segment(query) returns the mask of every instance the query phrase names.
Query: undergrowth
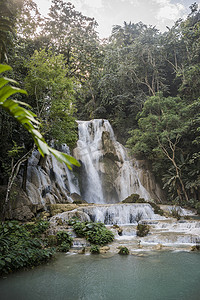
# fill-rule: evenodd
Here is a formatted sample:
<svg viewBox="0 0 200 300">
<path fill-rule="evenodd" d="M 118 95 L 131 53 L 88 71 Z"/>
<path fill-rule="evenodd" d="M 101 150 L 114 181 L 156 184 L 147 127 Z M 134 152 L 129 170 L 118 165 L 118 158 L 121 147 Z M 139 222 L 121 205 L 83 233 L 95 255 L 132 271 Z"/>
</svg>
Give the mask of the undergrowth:
<svg viewBox="0 0 200 300">
<path fill-rule="evenodd" d="M 55 252 L 54 248 L 45 248 L 46 246 L 45 240 L 42 238 L 41 234 L 43 234 L 48 227 L 48 222 L 44 221 L 41 221 L 34 224 L 32 223 L 27 225 L 21 224 L 17 221 L 7 221 L 3 224 L 0 224 L 0 274 L 8 273 L 24 268 L 28 268 L 39 265 L 47 261 L 52 257 Z"/>
</svg>

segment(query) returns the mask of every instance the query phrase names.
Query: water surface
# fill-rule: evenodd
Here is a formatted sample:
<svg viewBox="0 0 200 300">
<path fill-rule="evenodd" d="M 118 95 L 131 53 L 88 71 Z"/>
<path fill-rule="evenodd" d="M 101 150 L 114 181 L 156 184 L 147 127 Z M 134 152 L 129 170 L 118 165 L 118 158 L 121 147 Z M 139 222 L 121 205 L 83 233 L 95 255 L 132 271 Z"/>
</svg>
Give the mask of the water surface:
<svg viewBox="0 0 200 300">
<path fill-rule="evenodd" d="M 59 254 L 57 260 L 51 262 L 47 265 L 41 266 L 29 271 L 18 272 L 0 280 L 0 299 L 5 300 L 88 300 L 193 300 L 200 300 L 200 253 L 174 252 L 156 252 L 143 256 L 137 256 L 131 255 L 127 256 L 113 255 L 73 255 Z"/>
</svg>

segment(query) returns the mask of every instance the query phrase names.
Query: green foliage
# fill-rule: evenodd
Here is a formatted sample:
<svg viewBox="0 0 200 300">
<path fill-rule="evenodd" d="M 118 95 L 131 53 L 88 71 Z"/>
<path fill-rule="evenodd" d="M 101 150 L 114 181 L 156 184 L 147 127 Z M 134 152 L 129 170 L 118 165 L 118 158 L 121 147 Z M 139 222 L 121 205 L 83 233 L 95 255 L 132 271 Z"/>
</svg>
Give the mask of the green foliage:
<svg viewBox="0 0 200 300">
<path fill-rule="evenodd" d="M 36 222 L 31 230 L 31 232 L 32 234 L 38 236 L 36 235 L 41 234 L 45 232 L 49 227 L 49 222 L 44 220 L 40 220 Z"/>
<path fill-rule="evenodd" d="M 97 245 L 104 245 L 113 241 L 114 237 L 114 234 L 109 230 L 106 227 L 103 223 L 85 222 L 76 221 L 73 225 L 73 228 L 77 235 L 81 237 L 86 237 L 87 240 L 91 243 Z"/>
<path fill-rule="evenodd" d="M 0 225 L 0 274 L 7 273 L 23 268 L 29 268 L 38 265 L 47 261 L 51 258 L 54 253 L 54 249 L 44 249 L 44 245 L 43 241 L 39 238 L 34 237 L 31 232 L 27 230 L 26 226 L 22 225 L 16 221 L 9 221 Z"/>
<path fill-rule="evenodd" d="M 44 49 L 40 51 L 35 51 L 31 58 L 29 58 L 26 64 L 29 73 L 25 79 L 25 86 L 30 96 L 30 99 L 32 106 L 36 111 L 42 122 L 42 130 L 49 139 L 54 139 L 57 143 L 61 144 L 65 143 L 69 146 L 74 146 L 77 139 L 76 124 L 75 119 L 73 115 L 75 111 L 74 103 L 74 80 L 68 76 L 68 69 L 66 66 L 66 62 L 62 54 L 57 55 L 50 50 L 46 51 Z"/>
<path fill-rule="evenodd" d="M 12 38 L 10 38 L 14 36 L 14 21 L 15 17 L 16 7 L 15 8 L 15 12 L 12 8 L 12 7 L 14 4 L 12 0 L 1 0 L 0 5 L 0 13 L 1 11 L 0 18 L 0 63 L 1 63 L 6 59 L 7 61 L 7 53 L 8 47 L 12 42 Z"/>
<path fill-rule="evenodd" d="M 179 98 L 169 97 L 165 98 L 162 94 L 158 94 L 155 96 L 148 98 L 144 105 L 142 112 L 138 116 L 138 122 L 139 128 L 131 132 L 131 137 L 128 141 L 127 145 L 130 147 L 132 152 L 138 155 L 145 157 L 151 161 L 153 165 L 153 169 L 157 176 L 162 179 L 163 185 L 167 190 L 169 195 L 175 200 L 177 197 L 182 206 L 185 202 L 189 203 L 189 197 L 188 195 L 193 193 L 196 198 L 196 193 L 194 189 L 191 189 L 191 186 L 198 188 L 199 184 L 197 179 L 199 177 L 197 168 L 194 164 L 194 160 L 191 159 L 194 154 L 199 151 L 198 133 L 199 119 L 199 110 L 197 109 L 199 101 L 196 101 L 192 104 L 187 105 L 183 99 Z M 197 107 L 195 112 L 192 107 Z"/>
<path fill-rule="evenodd" d="M 92 245 L 90 249 L 90 252 L 93 254 L 99 254 L 100 253 L 100 249 L 98 245 Z"/>
<path fill-rule="evenodd" d="M 8 83 L 17 83 L 9 78 L 2 77 L 0 80 L 0 106 L 7 112 L 16 120 L 31 134 L 33 139 L 39 150 L 42 155 L 52 153 L 60 162 L 64 162 L 71 169 L 72 164 L 80 166 L 79 162 L 78 162 L 72 157 L 65 153 L 63 153 L 48 146 L 40 132 L 38 130 L 38 126 L 41 124 L 35 119 L 36 115 L 30 111 L 20 105 L 26 106 L 30 108 L 30 106 L 23 102 L 20 102 L 16 100 L 12 100 L 8 97 L 16 93 L 26 93 L 25 91 L 12 86 L 8 85 Z M 0 74 L 6 71 L 11 70 L 11 67 L 4 65 L 0 65 Z"/>
<path fill-rule="evenodd" d="M 138 224 L 137 226 L 137 230 L 136 232 L 137 236 L 142 237 L 146 236 L 149 232 L 150 228 L 147 224 Z"/>
<path fill-rule="evenodd" d="M 128 255 L 130 253 L 128 248 L 124 246 L 121 246 L 119 251 L 118 254 L 123 255 Z"/>
<path fill-rule="evenodd" d="M 67 242 L 63 241 L 58 247 L 57 250 L 61 252 L 68 252 L 70 249 L 70 244 Z"/>
<path fill-rule="evenodd" d="M 83 82 L 87 78 L 90 73 L 94 63 L 94 59 L 96 59 L 96 51 L 98 44 L 98 37 L 95 28 L 97 25 L 96 21 L 92 18 L 85 16 L 80 12 L 76 11 L 72 3 L 61 0 L 53 0 L 49 13 L 48 19 L 46 21 L 43 34 L 48 37 L 49 42 L 48 47 L 51 46 L 56 52 L 63 53 L 72 73 Z"/>
<path fill-rule="evenodd" d="M 58 245 L 57 244 L 57 239 L 56 235 L 48 235 L 47 238 L 47 245 L 50 247 Z"/>
<path fill-rule="evenodd" d="M 58 231 L 56 235 L 57 237 L 57 245 L 60 245 L 64 242 L 68 243 L 71 247 L 72 244 L 72 240 L 73 241 L 72 237 L 70 236 L 69 235 L 66 231 Z"/>
<path fill-rule="evenodd" d="M 61 252 L 68 252 L 72 244 L 73 240 L 73 238 L 65 231 L 60 231 L 56 233 L 57 241 L 57 246 L 58 244 L 57 250 Z"/>
</svg>

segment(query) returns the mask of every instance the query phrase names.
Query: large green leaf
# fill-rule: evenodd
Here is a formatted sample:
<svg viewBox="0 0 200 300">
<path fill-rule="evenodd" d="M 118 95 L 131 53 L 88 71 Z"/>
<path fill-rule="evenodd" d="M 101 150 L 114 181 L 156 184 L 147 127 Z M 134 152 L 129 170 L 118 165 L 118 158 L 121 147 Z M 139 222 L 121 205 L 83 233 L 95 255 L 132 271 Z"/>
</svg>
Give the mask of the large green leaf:
<svg viewBox="0 0 200 300">
<path fill-rule="evenodd" d="M 4 86 L 4 87 L 0 89 L 0 101 L 3 102 L 9 97 L 14 94 L 19 93 L 27 94 L 27 92 L 26 91 L 15 87 L 9 86 Z"/>
<path fill-rule="evenodd" d="M 49 147 L 49 151 L 59 160 L 57 161 L 64 162 L 68 165 L 68 166 L 71 170 L 71 165 L 80 166 L 80 164 L 76 159 L 71 156 L 67 154 L 54 149 Z"/>
<path fill-rule="evenodd" d="M 9 66 L 7 65 L 0 64 L 0 74 L 6 71 L 11 70 L 13 69 Z"/>
<path fill-rule="evenodd" d="M 71 169 L 72 165 L 80 166 L 79 162 L 76 159 L 65 153 L 63 153 L 48 146 L 38 128 L 40 125 L 39 121 L 36 119 L 36 115 L 32 112 L 21 106 L 21 105 L 30 107 L 29 105 L 23 102 L 18 101 L 10 99 L 9 97 L 17 93 L 27 94 L 26 91 L 9 85 L 10 82 L 15 82 L 15 81 L 2 77 L 0 80 L 0 106 L 5 110 L 14 118 L 31 134 L 34 141 L 38 149 L 42 156 L 47 155 L 51 153 L 59 160 L 57 161 L 63 162 Z M 5 71 L 11 70 L 10 66 L 0 64 L 0 74 Z"/>
</svg>

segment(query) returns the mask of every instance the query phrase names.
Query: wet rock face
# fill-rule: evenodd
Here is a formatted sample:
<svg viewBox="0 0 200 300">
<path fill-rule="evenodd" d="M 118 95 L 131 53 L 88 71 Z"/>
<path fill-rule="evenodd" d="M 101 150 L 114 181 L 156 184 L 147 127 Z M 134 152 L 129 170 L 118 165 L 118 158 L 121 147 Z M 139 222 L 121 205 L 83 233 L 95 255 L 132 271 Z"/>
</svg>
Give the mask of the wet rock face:
<svg viewBox="0 0 200 300">
<path fill-rule="evenodd" d="M 11 191 L 10 195 L 10 199 L 6 214 L 6 219 L 13 219 L 21 221 L 27 221 L 34 217 L 37 211 L 38 210 L 42 207 L 38 207 L 32 203 L 25 193 L 22 189 L 15 185 L 14 185 Z M 0 189 L 0 193 L 3 193 L 4 196 L 6 192 L 6 187 L 1 187 Z"/>
<path fill-rule="evenodd" d="M 48 156 L 46 163 L 45 170 L 39 164 L 39 156 L 38 151 L 35 151 L 30 159 L 29 158 L 28 164 L 26 190 L 27 195 L 31 202 L 35 205 L 41 205 L 44 207 L 50 204 L 72 202 L 69 196 L 70 194 L 69 189 L 69 185 L 66 166 L 60 163 L 52 156 Z"/>
<path fill-rule="evenodd" d="M 160 185 L 156 180 L 152 172 L 151 173 L 151 168 L 147 161 L 143 160 L 138 160 L 134 159 L 134 166 L 138 171 L 138 175 L 141 182 L 141 183 L 149 193 L 152 199 L 153 199 L 158 202 L 164 202 L 166 199 L 166 195 L 164 191 L 162 190 Z"/>
</svg>

